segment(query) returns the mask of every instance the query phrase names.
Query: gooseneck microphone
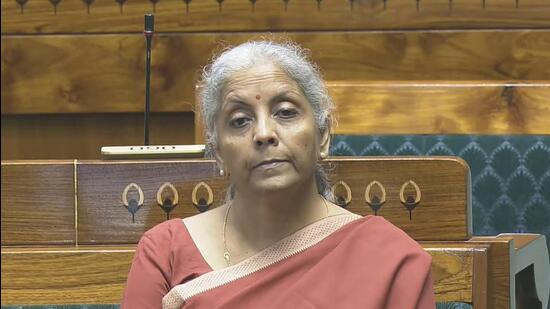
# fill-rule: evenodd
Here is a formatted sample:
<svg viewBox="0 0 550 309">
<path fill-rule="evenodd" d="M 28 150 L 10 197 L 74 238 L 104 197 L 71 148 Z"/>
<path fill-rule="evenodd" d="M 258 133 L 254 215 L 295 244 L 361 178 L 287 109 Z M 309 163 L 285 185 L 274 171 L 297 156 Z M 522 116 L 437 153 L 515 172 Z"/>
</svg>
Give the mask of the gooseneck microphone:
<svg viewBox="0 0 550 309">
<path fill-rule="evenodd" d="M 146 83 L 145 102 L 144 125 L 144 145 L 136 146 L 107 146 L 101 147 L 102 159 L 119 159 L 123 160 L 132 159 L 169 159 L 192 158 L 204 157 L 205 148 L 205 144 L 195 145 L 162 145 L 150 146 L 149 139 L 150 96 L 151 60 L 151 47 L 154 30 L 154 16 L 151 14 L 145 14 L 144 34 L 146 41 Z"/>
<path fill-rule="evenodd" d="M 154 31 L 154 15 L 150 14 L 146 14 L 145 17 L 144 34 L 146 41 L 146 78 L 145 101 L 144 128 L 144 145 L 149 145 L 149 125 L 150 103 L 150 79 L 151 71 L 150 73 L 151 61 L 151 47 L 152 39 Z"/>
</svg>

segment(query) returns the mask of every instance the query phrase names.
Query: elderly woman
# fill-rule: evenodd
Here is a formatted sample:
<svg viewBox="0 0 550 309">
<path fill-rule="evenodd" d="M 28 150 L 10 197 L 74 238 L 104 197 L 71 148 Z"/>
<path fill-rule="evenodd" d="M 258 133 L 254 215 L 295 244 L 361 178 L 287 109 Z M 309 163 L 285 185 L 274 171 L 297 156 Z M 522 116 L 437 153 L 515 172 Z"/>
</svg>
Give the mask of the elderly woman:
<svg viewBox="0 0 550 309">
<path fill-rule="evenodd" d="M 121 308 L 199 308 L 435 308 L 430 271 L 431 258 L 413 239 L 381 217 L 372 216 L 360 217 L 332 203 L 328 182 L 319 162 L 326 158 L 329 150 L 333 105 L 318 71 L 306 58 L 303 51 L 296 45 L 260 41 L 245 43 L 223 53 L 205 70 L 203 78 L 202 109 L 210 152 L 216 160 L 221 175 L 227 177 L 231 185 L 226 204 L 209 211 L 189 218 L 164 222 L 145 233 L 139 243 L 129 275 Z"/>
</svg>

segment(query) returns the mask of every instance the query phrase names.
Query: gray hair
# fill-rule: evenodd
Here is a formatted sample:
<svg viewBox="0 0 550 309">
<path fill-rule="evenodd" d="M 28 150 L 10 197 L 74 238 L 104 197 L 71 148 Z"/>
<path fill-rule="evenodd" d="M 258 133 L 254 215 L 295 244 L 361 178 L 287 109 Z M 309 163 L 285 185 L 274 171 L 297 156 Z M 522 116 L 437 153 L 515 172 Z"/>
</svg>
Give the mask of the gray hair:
<svg viewBox="0 0 550 309">
<path fill-rule="evenodd" d="M 226 84 L 233 74 L 249 69 L 259 64 L 272 63 L 279 68 L 298 84 L 312 107 L 316 125 L 321 132 L 331 128 L 333 120 L 331 114 L 334 109 L 334 104 L 328 92 L 319 70 L 313 63 L 309 61 L 305 50 L 296 44 L 289 42 L 281 43 L 269 41 L 250 41 L 227 50 L 217 57 L 203 71 L 201 83 L 202 87 L 200 95 L 202 117 L 206 133 L 206 156 L 211 158 L 217 143 L 217 134 L 215 124 L 216 115 L 221 106 L 223 90 Z M 322 165 L 317 164 L 315 175 L 318 192 L 329 200 L 333 200 L 331 189 L 326 172 Z M 230 198 L 235 194 L 231 187 L 228 193 Z"/>
</svg>

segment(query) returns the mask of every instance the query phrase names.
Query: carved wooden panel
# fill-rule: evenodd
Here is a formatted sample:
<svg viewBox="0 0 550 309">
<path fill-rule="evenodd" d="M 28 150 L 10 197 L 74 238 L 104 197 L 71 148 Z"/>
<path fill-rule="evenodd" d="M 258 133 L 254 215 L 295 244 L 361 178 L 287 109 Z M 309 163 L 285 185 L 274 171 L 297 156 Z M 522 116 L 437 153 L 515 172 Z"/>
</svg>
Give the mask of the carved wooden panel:
<svg viewBox="0 0 550 309">
<path fill-rule="evenodd" d="M 78 185 L 78 212 L 79 244 L 110 243 L 136 243 L 146 230 L 161 222 L 170 218 L 181 218 L 193 215 L 219 205 L 224 198 L 225 181 L 216 176 L 216 171 L 211 161 L 198 160 L 182 162 L 157 162 L 151 161 L 133 162 L 83 161 L 77 165 Z M 192 204 L 195 199 L 197 205 Z"/>
<path fill-rule="evenodd" d="M 333 174 L 331 178 L 335 185 L 335 192 L 344 203 L 349 199 L 349 204 L 345 207 L 350 211 L 363 215 L 376 213 L 384 217 L 405 231 L 414 238 L 418 240 L 463 240 L 468 239 L 471 232 L 471 218 L 468 187 L 469 183 L 469 170 L 464 161 L 454 158 L 401 158 L 382 157 L 370 159 L 342 158 L 335 158 Z M 369 193 L 369 185 L 375 181 L 382 185 L 371 185 Z M 344 183 L 348 188 L 343 185 L 338 185 L 338 181 Z M 349 190 L 351 198 L 346 196 Z M 385 194 L 385 202 L 381 202 Z"/>
<path fill-rule="evenodd" d="M 151 161 L 133 162 L 83 161 L 78 164 L 78 244 L 136 243 L 144 231 L 169 218 L 189 216 L 219 205 L 224 201 L 226 180 L 218 176 L 213 161 L 200 160 L 196 161 Z M 377 214 L 383 216 L 418 240 L 467 240 L 471 232 L 468 184 L 470 171 L 463 161 L 453 158 L 340 158 L 331 160 L 332 170 L 331 178 L 338 201 L 350 211 L 363 215 L 375 214 L 373 204 L 382 202 L 383 190 L 385 194 L 383 203 L 378 207 Z M 178 194 L 178 204 L 173 207 L 175 196 L 174 191 Z M 367 188 L 374 181 L 381 185 Z M 169 199 L 167 208 L 163 207 L 165 199 Z M 205 183 L 196 189 L 194 198 L 193 191 L 201 182 Z"/>
<path fill-rule="evenodd" d="M 444 0 L 421 1 L 407 0 L 379 0 L 373 1 L 361 0 L 341 1 L 333 0 L 317 1 L 313 0 L 305 1 L 266 0 L 260 1 L 237 0 L 229 1 L 123 1 L 99 1 L 55 0 L 47 1 L 1 0 L 2 33 L 94 33 L 135 32 L 140 33 L 143 29 L 143 14 L 149 12 L 156 13 L 157 30 L 169 32 L 262 31 L 331 30 L 439 29 L 516 28 L 549 27 L 548 14 L 550 10 L 548 2 L 544 0 L 521 0 L 499 1 L 471 0 L 452 1 Z"/>
</svg>

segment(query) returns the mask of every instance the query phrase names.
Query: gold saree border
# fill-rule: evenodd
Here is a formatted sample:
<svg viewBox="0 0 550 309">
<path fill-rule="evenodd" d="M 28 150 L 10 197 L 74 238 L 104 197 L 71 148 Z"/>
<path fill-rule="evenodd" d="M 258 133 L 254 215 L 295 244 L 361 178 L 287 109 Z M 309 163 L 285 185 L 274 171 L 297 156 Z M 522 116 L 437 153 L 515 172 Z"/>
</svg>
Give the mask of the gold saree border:
<svg viewBox="0 0 550 309">
<path fill-rule="evenodd" d="M 173 288 L 163 297 L 162 304 L 162 309 L 180 309 L 189 298 L 232 282 L 266 268 L 280 261 L 302 252 L 318 243 L 345 225 L 363 217 L 355 214 L 342 214 L 328 217 L 313 223 L 282 239 L 271 246 L 261 251 L 255 255 L 229 267 L 209 272 L 183 284 L 178 285 Z"/>
</svg>

